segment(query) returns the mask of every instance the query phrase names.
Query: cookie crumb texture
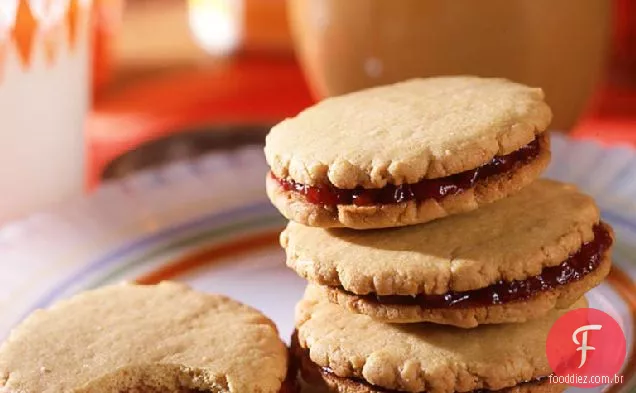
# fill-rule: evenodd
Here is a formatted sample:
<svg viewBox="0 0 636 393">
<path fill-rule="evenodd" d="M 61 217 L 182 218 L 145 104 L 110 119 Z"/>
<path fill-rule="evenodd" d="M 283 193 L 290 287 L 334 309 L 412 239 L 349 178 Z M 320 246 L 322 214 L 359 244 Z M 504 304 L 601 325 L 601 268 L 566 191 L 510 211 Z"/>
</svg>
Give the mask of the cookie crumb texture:
<svg viewBox="0 0 636 393">
<path fill-rule="evenodd" d="M 549 375 L 551 371 L 545 353 L 545 344 L 550 327 L 564 313 L 572 309 L 587 306 L 583 298 L 568 310 L 552 311 L 543 318 L 521 324 L 488 325 L 468 330 L 430 324 L 404 325 L 384 324 L 364 315 L 353 314 L 336 305 L 327 302 L 310 286 L 296 309 L 296 323 L 300 347 L 309 349 L 310 359 L 321 367 L 328 367 L 339 377 L 362 378 L 370 384 L 387 389 L 410 392 L 444 393 L 469 392 L 480 389 L 499 390 L 515 386 L 522 382 Z"/>
<path fill-rule="evenodd" d="M 388 184 L 415 183 L 424 178 L 439 178 L 475 168 L 488 162 L 496 155 L 505 155 L 529 143 L 546 130 L 552 116 L 541 89 L 529 87 L 502 79 L 469 77 L 440 77 L 424 79 L 415 79 L 395 84 L 365 90 L 327 99 L 274 126 L 266 139 L 265 155 L 273 174 L 280 179 L 289 178 L 299 183 L 310 185 L 332 184 L 337 188 L 350 189 L 360 186 L 366 188 L 380 188 Z"/>
<path fill-rule="evenodd" d="M 36 311 L 14 330 L 0 349 L 0 393 L 70 393 L 155 392 L 278 393 L 287 371 L 287 352 L 272 321 L 253 309 L 223 296 L 198 293 L 183 285 L 165 282 L 156 286 L 116 285 L 87 292 L 61 302 L 47 310 Z"/>
</svg>

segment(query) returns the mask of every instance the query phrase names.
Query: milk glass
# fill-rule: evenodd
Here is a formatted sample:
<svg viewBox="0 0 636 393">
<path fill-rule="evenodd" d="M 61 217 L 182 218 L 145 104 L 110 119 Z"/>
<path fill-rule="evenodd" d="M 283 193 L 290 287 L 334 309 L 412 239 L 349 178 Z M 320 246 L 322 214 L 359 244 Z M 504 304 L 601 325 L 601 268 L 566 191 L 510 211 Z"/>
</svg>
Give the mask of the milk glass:
<svg viewBox="0 0 636 393">
<path fill-rule="evenodd" d="M 0 0 L 0 223 L 22 216 L 30 212 L 79 194 L 83 191 L 85 159 L 84 121 L 89 101 L 89 84 L 90 0 Z"/>
</svg>

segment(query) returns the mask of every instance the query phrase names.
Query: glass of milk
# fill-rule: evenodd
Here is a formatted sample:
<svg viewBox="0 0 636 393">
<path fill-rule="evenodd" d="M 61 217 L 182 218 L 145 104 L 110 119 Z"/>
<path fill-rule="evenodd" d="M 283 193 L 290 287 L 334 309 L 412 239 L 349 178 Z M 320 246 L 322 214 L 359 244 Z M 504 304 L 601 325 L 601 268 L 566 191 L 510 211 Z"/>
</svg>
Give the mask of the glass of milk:
<svg viewBox="0 0 636 393">
<path fill-rule="evenodd" d="M 0 223 L 20 217 L 32 211 L 82 193 L 84 184 L 85 155 L 84 121 L 89 101 L 89 84 L 90 0 L 0 0 Z"/>
</svg>

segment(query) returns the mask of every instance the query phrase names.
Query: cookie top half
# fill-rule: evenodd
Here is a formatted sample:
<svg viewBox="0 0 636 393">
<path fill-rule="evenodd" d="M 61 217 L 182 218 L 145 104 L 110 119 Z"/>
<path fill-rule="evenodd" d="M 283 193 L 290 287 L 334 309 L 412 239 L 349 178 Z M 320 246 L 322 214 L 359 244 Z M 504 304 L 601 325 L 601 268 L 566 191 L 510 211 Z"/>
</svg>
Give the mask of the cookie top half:
<svg viewBox="0 0 636 393">
<path fill-rule="evenodd" d="M 592 198 L 582 193 L 574 186 L 550 180 L 538 180 L 514 195 L 471 212 L 420 225 L 397 228 L 358 231 L 344 228 L 325 229 L 304 226 L 291 221 L 281 236 L 281 243 L 286 252 L 288 265 L 301 276 L 316 284 L 342 288 L 356 294 L 401 295 L 444 294 L 450 291 L 467 291 L 485 287 L 500 281 L 522 280 L 540 273 L 544 267 L 559 265 L 586 242 L 594 240 L 594 228 L 600 219 L 600 212 Z"/>
<path fill-rule="evenodd" d="M 47 310 L 36 311 L 14 330 L 0 349 L 0 392 L 89 392 L 94 393 L 120 391 L 194 391 L 278 393 L 287 370 L 286 350 L 273 323 L 259 312 L 226 297 L 196 292 L 183 285 L 165 282 L 156 286 L 124 285 L 111 286 L 87 292 L 61 302 Z"/>
<path fill-rule="evenodd" d="M 365 90 L 327 99 L 274 126 L 266 139 L 265 155 L 274 176 L 309 185 L 331 184 L 338 188 L 351 189 L 360 186 L 367 188 L 379 188 L 389 184 L 401 184 L 414 183 L 426 178 L 439 178 L 475 168 L 488 162 L 495 156 L 508 154 L 531 142 L 546 129 L 551 119 L 551 111 L 545 102 L 542 90 L 505 80 L 473 77 L 439 77 L 426 79 L 415 79 L 395 84 Z"/>
<path fill-rule="evenodd" d="M 525 323 L 482 326 L 468 330 L 430 324 L 418 324 L 404 325 L 382 323 L 364 315 L 351 313 L 338 306 L 322 300 L 315 287 L 309 286 L 296 311 L 296 322 L 298 342 L 301 347 L 309 350 L 310 360 L 321 367 L 327 367 L 339 377 L 357 378 L 383 389 L 413 392 L 436 392 L 440 393 L 467 392 L 483 389 L 495 391 L 550 375 L 551 371 L 545 352 L 545 345 L 548 333 L 555 321 L 564 313 L 574 308 L 586 307 L 586 301 L 582 299 L 569 309 L 551 312 L 542 318 Z"/>
</svg>

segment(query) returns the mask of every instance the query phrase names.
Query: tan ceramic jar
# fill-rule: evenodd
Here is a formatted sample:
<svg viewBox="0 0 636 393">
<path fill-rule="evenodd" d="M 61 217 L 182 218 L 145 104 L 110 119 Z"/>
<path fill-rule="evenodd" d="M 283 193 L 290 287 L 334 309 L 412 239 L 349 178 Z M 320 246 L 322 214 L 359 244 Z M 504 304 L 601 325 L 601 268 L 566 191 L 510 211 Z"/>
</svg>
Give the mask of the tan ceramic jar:
<svg viewBox="0 0 636 393">
<path fill-rule="evenodd" d="M 320 97 L 340 94 L 370 86 L 398 81 L 411 77 L 456 74 L 470 74 L 505 77 L 531 85 L 543 87 L 555 114 L 553 129 L 569 130 L 582 112 L 602 73 L 609 38 L 610 10 L 611 2 L 607 0 L 498 0 L 466 1 L 431 0 L 289 0 L 288 9 L 297 52 L 313 90 Z"/>
</svg>

